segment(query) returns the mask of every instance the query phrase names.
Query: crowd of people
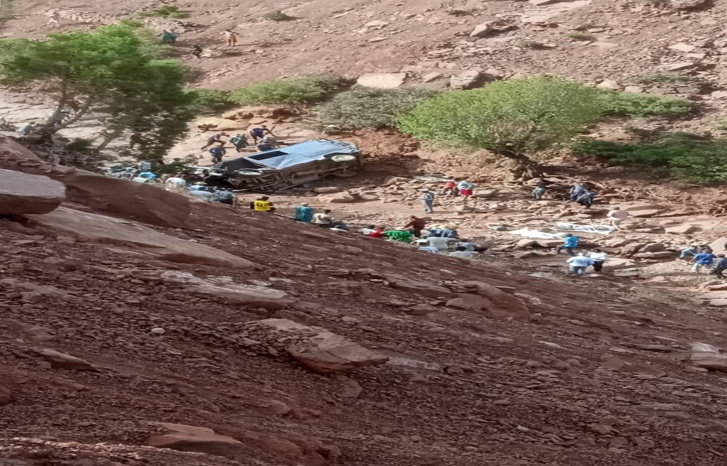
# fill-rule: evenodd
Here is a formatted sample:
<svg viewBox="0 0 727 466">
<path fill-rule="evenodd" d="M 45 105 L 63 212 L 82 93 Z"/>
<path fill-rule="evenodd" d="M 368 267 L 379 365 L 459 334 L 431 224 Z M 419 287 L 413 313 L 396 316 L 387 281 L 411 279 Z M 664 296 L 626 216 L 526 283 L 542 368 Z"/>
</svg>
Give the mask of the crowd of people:
<svg viewBox="0 0 727 466">
<path fill-rule="evenodd" d="M 222 162 L 223 158 L 227 153 L 226 145 L 230 143 L 237 153 L 242 152 L 245 148 L 251 146 L 248 137 L 242 133 L 238 133 L 233 136 L 225 132 L 221 132 L 210 135 L 207 139 L 205 145 L 199 149 L 203 151 L 207 150 L 210 155 L 212 164 L 216 165 Z M 268 151 L 279 147 L 279 144 L 271 129 L 265 125 L 261 125 L 250 129 L 249 135 L 258 151 Z"/>
</svg>

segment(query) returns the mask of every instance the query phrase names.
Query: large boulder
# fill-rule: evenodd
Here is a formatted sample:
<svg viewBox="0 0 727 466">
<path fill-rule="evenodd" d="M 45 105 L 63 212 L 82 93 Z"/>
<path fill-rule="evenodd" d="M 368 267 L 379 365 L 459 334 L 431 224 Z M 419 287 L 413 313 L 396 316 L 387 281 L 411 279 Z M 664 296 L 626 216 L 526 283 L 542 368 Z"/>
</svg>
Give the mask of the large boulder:
<svg viewBox="0 0 727 466">
<path fill-rule="evenodd" d="M 362 200 L 360 195 L 357 193 L 353 193 L 346 191 L 342 192 L 329 194 L 323 194 L 318 196 L 319 201 L 323 202 L 332 203 L 354 203 Z"/>
<path fill-rule="evenodd" d="M 306 326 L 287 319 L 266 319 L 258 321 L 250 322 L 245 325 L 249 337 L 262 342 L 278 350 L 286 353 L 311 370 L 320 373 L 333 373 L 346 371 L 360 367 L 376 366 L 384 364 L 388 361 L 388 357 L 369 350 L 341 336 L 322 328 Z"/>
<path fill-rule="evenodd" d="M 65 187 L 60 183 L 45 176 L 33 175 L 16 171 L 0 169 L 0 215 L 44 214 L 52 211 L 59 207 L 65 198 Z"/>
<path fill-rule="evenodd" d="M 99 243 L 110 246 L 123 246 L 171 262 L 199 264 L 228 267 L 255 268 L 253 263 L 238 256 L 207 246 L 164 234 L 137 223 L 126 221 L 111 217 L 61 207 L 48 214 L 31 216 L 32 221 L 37 224 L 65 234 L 70 234 L 88 242 Z"/>
<path fill-rule="evenodd" d="M 70 201 L 89 206 L 95 210 L 154 225 L 169 227 L 179 227 L 183 225 L 190 213 L 191 208 L 189 199 L 182 195 L 166 191 L 156 186 L 103 176 L 82 170 L 77 170 L 65 175 L 55 176 L 57 180 L 65 184 L 67 188 L 67 196 Z"/>
<path fill-rule="evenodd" d="M 464 89 L 464 90 L 476 88 L 483 84 L 486 80 L 486 76 L 482 72 L 475 70 L 471 70 L 460 73 L 451 77 L 449 85 L 453 89 Z"/>
<path fill-rule="evenodd" d="M 528 321 L 530 318 L 530 312 L 528 306 L 519 298 L 496 287 L 486 283 L 474 281 L 463 282 L 465 285 L 474 286 L 476 290 L 474 294 L 480 297 L 478 301 L 482 306 L 482 310 L 486 311 L 490 315 L 495 318 L 506 319 L 510 319 L 522 321 Z"/>
</svg>

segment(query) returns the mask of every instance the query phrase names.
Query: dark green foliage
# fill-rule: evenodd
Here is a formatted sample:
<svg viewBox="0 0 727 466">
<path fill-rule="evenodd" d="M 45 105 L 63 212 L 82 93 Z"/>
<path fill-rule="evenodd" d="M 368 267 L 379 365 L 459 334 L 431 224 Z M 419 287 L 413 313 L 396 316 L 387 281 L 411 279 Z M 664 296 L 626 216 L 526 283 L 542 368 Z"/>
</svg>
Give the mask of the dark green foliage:
<svg viewBox="0 0 727 466">
<path fill-rule="evenodd" d="M 181 19 L 189 17 L 188 13 L 179 10 L 178 7 L 170 5 L 165 5 L 149 12 L 142 13 L 141 16 L 148 17 L 159 17 L 177 19 Z"/>
<path fill-rule="evenodd" d="M 241 105 L 277 104 L 307 104 L 321 101 L 340 86 L 340 80 L 332 76 L 310 76 L 304 77 L 257 83 L 231 92 L 230 99 L 234 102 Z"/>
<path fill-rule="evenodd" d="M 682 99 L 670 98 L 634 93 L 628 93 L 609 91 L 603 91 L 600 98 L 603 108 L 603 116 L 610 117 L 624 117 L 633 118 L 675 116 L 687 114 L 693 110 L 693 105 L 689 102 Z"/>
<path fill-rule="evenodd" d="M 316 110 L 316 122 L 318 126 L 345 129 L 380 128 L 395 127 L 397 117 L 409 112 L 422 102 L 438 94 L 436 91 L 412 88 L 393 89 L 357 88 L 352 90 L 338 94 L 331 100 L 319 106 Z"/>
<path fill-rule="evenodd" d="M 236 104 L 230 100 L 230 92 L 228 91 L 209 89 L 193 89 L 186 92 L 193 96 L 195 108 L 198 113 L 214 113 L 227 110 L 235 106 Z"/>
<path fill-rule="evenodd" d="M 288 15 L 280 10 L 276 10 L 263 15 L 263 18 L 274 21 L 278 22 L 285 21 L 291 21 L 296 19 L 295 17 Z"/>
<path fill-rule="evenodd" d="M 131 132 L 142 132 L 147 142 L 137 145 L 131 154 L 149 159 L 162 157 L 173 144 L 185 134 L 187 122 L 193 118 L 193 98 L 184 90 L 185 70 L 178 62 L 163 59 L 163 48 L 154 43 L 150 32 L 140 27 L 138 22 L 127 21 L 120 24 L 102 27 L 90 32 L 77 31 L 68 33 L 51 34 L 46 41 L 1 40 L 0 48 L 5 53 L 0 59 L 0 77 L 5 85 L 19 90 L 41 94 L 54 99 L 57 111 L 69 104 L 75 108 L 72 118 L 63 121 L 52 117 L 38 129 L 41 133 L 52 134 L 93 112 L 104 122 L 104 130 L 96 137 L 101 139 L 96 151 L 104 149 L 110 142 Z"/>
<path fill-rule="evenodd" d="M 673 177 L 689 181 L 703 183 L 727 181 L 727 139 L 711 139 L 688 133 L 660 133 L 635 144 L 627 144 L 587 139 L 580 142 L 573 148 L 574 154 L 584 156 L 598 156 L 618 165 L 640 165 L 663 170 Z"/>
</svg>

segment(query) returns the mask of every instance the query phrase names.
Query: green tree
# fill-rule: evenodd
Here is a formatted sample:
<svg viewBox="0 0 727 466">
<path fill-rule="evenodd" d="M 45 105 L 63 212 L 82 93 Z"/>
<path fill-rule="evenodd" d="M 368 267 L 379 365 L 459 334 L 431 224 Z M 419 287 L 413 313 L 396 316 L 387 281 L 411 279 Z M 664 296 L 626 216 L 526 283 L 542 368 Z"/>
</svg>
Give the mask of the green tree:
<svg viewBox="0 0 727 466">
<path fill-rule="evenodd" d="M 437 91 L 413 88 L 390 89 L 357 88 L 338 94 L 328 102 L 322 104 L 316 108 L 315 116 L 316 124 L 322 127 L 334 127 L 344 129 L 380 128 L 395 127 L 397 117 L 409 112 L 422 102 L 438 94 Z"/>
<path fill-rule="evenodd" d="M 478 90 L 447 92 L 420 104 L 411 112 L 399 118 L 398 126 L 400 130 L 418 139 L 452 145 L 461 145 L 486 149 L 517 162 L 516 176 L 534 176 L 540 169 L 534 158 L 538 153 L 571 139 L 583 130 L 586 125 L 602 116 L 602 103 L 598 98 L 600 90 L 560 78 L 544 77 L 532 77 L 497 82 Z"/>
<path fill-rule="evenodd" d="M 94 31 L 51 34 L 46 41 L 0 41 L 0 48 L 7 50 L 0 60 L 0 78 L 4 84 L 18 90 L 38 93 L 54 98 L 56 111 L 39 129 L 40 134 L 52 134 L 92 114 L 104 123 L 98 150 L 105 148 L 111 141 L 130 132 L 142 132 L 154 140 L 152 153 L 145 154 L 152 158 L 160 158 L 186 131 L 186 123 L 195 115 L 190 110 L 194 99 L 184 91 L 185 69 L 175 61 L 163 59 L 164 49 L 153 42 L 150 33 L 132 21 L 99 28 Z M 68 106 L 74 110 L 70 118 L 63 119 L 62 110 Z"/>
<path fill-rule="evenodd" d="M 573 153 L 580 156 L 598 157 L 618 165 L 647 167 L 654 172 L 669 175 L 675 178 L 701 183 L 727 181 L 727 139 L 715 139 L 689 133 L 662 133 L 648 133 L 638 142 L 629 144 L 589 139 L 583 139 L 573 146 Z"/>
</svg>

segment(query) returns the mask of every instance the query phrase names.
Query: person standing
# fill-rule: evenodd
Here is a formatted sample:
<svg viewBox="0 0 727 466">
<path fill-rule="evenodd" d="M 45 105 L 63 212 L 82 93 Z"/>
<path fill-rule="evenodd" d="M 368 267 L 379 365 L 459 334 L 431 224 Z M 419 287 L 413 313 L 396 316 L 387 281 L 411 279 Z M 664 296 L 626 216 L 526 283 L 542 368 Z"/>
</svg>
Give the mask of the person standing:
<svg viewBox="0 0 727 466">
<path fill-rule="evenodd" d="M 174 44 L 174 43 L 176 39 L 175 33 L 171 31 L 164 30 L 158 35 L 160 36 L 163 43 L 168 44 Z"/>
<path fill-rule="evenodd" d="M 435 196 L 433 192 L 432 192 L 427 189 L 423 189 L 421 198 L 423 205 L 425 213 L 433 213 L 433 204 Z"/>
<path fill-rule="evenodd" d="M 310 207 L 308 203 L 301 203 L 300 205 L 295 207 L 295 213 L 294 220 L 301 222 L 308 223 L 312 221 L 314 214 L 314 208 Z"/>
<path fill-rule="evenodd" d="M 225 38 L 228 46 L 236 46 L 237 44 L 237 33 L 229 29 L 226 30 L 221 33 L 223 34 Z"/>
<path fill-rule="evenodd" d="M 564 248 L 570 257 L 575 256 L 574 250 L 578 245 L 579 239 L 580 238 L 572 234 L 568 233 L 564 238 L 562 245 L 556 247 L 556 253 L 559 254 Z"/>
<path fill-rule="evenodd" d="M 193 49 L 192 54 L 194 56 L 199 59 L 201 59 L 201 54 L 202 56 L 203 51 L 202 47 L 199 45 L 195 45 L 191 48 Z"/>
<path fill-rule="evenodd" d="M 404 227 L 404 229 L 408 229 L 416 238 L 420 238 L 422 230 L 424 230 L 426 225 L 426 220 L 413 215 L 409 217 L 409 221 Z"/>
<path fill-rule="evenodd" d="M 208 150 L 211 155 L 211 160 L 213 164 L 217 164 L 222 162 L 222 158 L 226 153 L 226 151 L 221 143 L 219 143 L 213 147 Z"/>
<path fill-rule="evenodd" d="M 570 201 L 575 202 L 578 198 L 586 189 L 583 183 L 578 183 L 571 187 L 569 191 L 569 197 Z"/>
<path fill-rule="evenodd" d="M 236 151 L 236 152 L 240 152 L 246 147 L 249 145 L 247 138 L 243 135 L 238 133 L 233 137 L 229 139 L 229 142 L 235 147 Z"/>
<path fill-rule="evenodd" d="M 566 261 L 569 266 L 569 273 L 581 276 L 585 275 L 588 266 L 593 265 L 594 261 L 589 257 L 582 254 L 584 253 L 580 253 L 576 256 L 571 257 Z"/>
<path fill-rule="evenodd" d="M 723 271 L 727 270 L 727 259 L 724 254 L 717 254 L 718 259 L 712 272 L 710 273 L 720 278 L 724 278 Z"/>
<path fill-rule="evenodd" d="M 61 26 L 60 19 L 61 19 L 60 15 L 58 11 L 54 11 L 50 16 L 49 18 L 48 25 L 54 27 L 59 27 Z"/>
<path fill-rule="evenodd" d="M 220 143 L 223 147 L 225 143 L 222 139 L 223 136 L 228 136 L 228 134 L 223 132 L 222 133 L 218 133 L 214 134 L 209 137 L 208 138 L 205 145 L 200 150 L 204 150 L 211 146 L 212 146 L 216 143 Z"/>
<path fill-rule="evenodd" d="M 626 219 L 630 216 L 629 212 L 622 210 L 618 207 L 614 207 L 612 210 L 607 213 L 607 217 L 609 220 L 609 224 L 617 230 L 620 230 L 619 225 Z"/>
<path fill-rule="evenodd" d="M 548 186 L 553 183 L 551 181 L 547 180 L 543 177 L 540 177 L 536 183 L 536 185 L 532 193 L 534 200 L 541 200 L 546 191 Z"/>
<path fill-rule="evenodd" d="M 693 271 L 699 273 L 702 267 L 711 268 L 713 263 L 716 256 L 711 252 L 700 252 L 693 257 L 692 263 L 694 264 L 692 268 Z"/>
<path fill-rule="evenodd" d="M 472 196 L 473 192 L 474 186 L 473 184 L 465 180 L 458 181 L 457 187 L 459 195 L 463 197 L 464 204 L 466 204 L 468 199 Z"/>
<path fill-rule="evenodd" d="M 252 209 L 257 212 L 274 212 L 275 208 L 273 206 L 272 202 L 270 202 L 268 196 L 262 196 L 251 203 Z"/>
<path fill-rule="evenodd" d="M 593 260 L 593 268 L 595 272 L 600 273 L 606 260 L 608 259 L 608 255 L 600 249 L 595 249 L 589 253 L 589 257 Z"/>
</svg>

